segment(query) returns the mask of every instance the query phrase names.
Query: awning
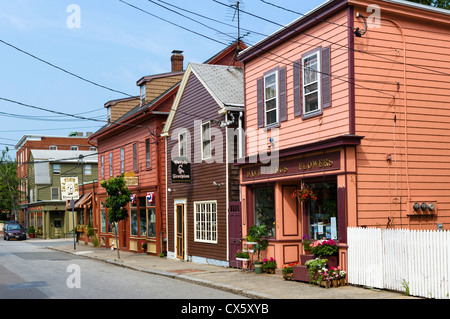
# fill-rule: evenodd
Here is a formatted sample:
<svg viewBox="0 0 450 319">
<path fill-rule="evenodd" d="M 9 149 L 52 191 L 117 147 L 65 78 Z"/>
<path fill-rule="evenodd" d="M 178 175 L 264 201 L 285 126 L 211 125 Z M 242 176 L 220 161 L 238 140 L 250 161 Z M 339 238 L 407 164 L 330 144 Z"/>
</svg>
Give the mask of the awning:
<svg viewBox="0 0 450 319">
<path fill-rule="evenodd" d="M 92 197 L 92 192 L 91 194 L 90 192 L 85 194 L 75 202 L 74 207 L 75 211 L 77 209 L 84 208 L 81 206 L 85 205 L 90 204 L 89 201 L 90 201 Z M 72 209 L 70 203 L 70 201 L 67 201 L 66 206 L 66 210 L 70 210 Z"/>
</svg>

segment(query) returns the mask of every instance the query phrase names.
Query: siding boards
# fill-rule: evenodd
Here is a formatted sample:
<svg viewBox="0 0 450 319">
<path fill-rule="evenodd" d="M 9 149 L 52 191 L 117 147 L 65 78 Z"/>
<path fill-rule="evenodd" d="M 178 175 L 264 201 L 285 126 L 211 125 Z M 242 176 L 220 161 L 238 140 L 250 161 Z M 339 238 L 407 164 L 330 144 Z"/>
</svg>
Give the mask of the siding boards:
<svg viewBox="0 0 450 319">
<path fill-rule="evenodd" d="M 376 56 L 355 52 L 355 71 L 356 83 L 385 92 L 385 94 L 356 86 L 356 134 L 365 136 L 358 148 L 358 216 L 360 225 L 386 225 L 387 216 L 394 217 L 396 226 L 407 225 L 412 228 L 435 227 L 438 214 L 440 222 L 448 223 L 443 228 L 448 228 L 450 212 L 450 168 L 448 164 L 450 132 L 450 110 L 447 102 L 450 96 L 448 88 L 449 77 L 423 68 L 449 73 L 450 67 L 450 33 L 438 24 L 427 23 L 423 20 L 402 20 L 397 17 L 391 17 L 385 9 L 381 29 L 370 29 L 363 38 L 355 38 L 355 48 L 396 61 L 389 61 Z M 428 216 L 406 216 L 405 212 L 411 212 L 411 200 L 423 202 L 437 200 L 438 213 Z M 395 20 L 402 28 L 406 45 L 406 63 L 411 64 L 404 67 L 403 63 L 404 53 L 402 39 L 399 29 L 387 19 Z M 392 153 L 392 162 L 387 162 L 385 158 L 387 153 Z M 407 110 L 405 110 L 404 93 L 406 87 Z M 393 202 L 395 197 L 401 201 L 398 205 Z"/>
<path fill-rule="evenodd" d="M 169 250 L 174 252 L 174 199 L 187 199 L 185 211 L 187 223 L 185 230 L 185 235 L 187 239 L 187 255 L 222 260 L 227 260 L 227 232 L 226 181 L 225 137 L 224 129 L 217 126 L 214 122 L 210 122 L 213 129 L 220 130 L 223 138 L 222 148 L 211 151 L 221 163 L 206 163 L 201 161 L 200 136 L 200 124 L 212 119 L 217 119 L 219 107 L 194 74 L 191 74 L 187 83 L 171 126 L 170 136 L 167 140 L 167 187 L 176 190 L 168 194 L 167 223 L 169 243 Z M 212 201 L 217 200 L 217 244 L 197 242 L 194 239 L 194 201 Z M 191 137 L 191 142 L 189 146 L 191 153 L 191 183 L 171 183 L 171 168 L 172 150 L 177 147 L 178 140 L 177 128 L 183 128 L 188 130 Z M 214 181 L 223 185 L 219 187 L 213 185 Z"/>
</svg>

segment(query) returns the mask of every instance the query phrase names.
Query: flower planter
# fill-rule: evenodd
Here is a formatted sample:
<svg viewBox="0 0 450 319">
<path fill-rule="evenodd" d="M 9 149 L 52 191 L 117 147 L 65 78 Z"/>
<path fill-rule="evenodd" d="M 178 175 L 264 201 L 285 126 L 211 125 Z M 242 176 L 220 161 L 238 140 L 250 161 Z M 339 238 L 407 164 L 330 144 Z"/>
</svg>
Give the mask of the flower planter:
<svg viewBox="0 0 450 319">
<path fill-rule="evenodd" d="M 338 281 L 340 282 L 340 286 L 345 286 L 346 285 L 346 281 L 345 278 L 342 278 Z"/>
<path fill-rule="evenodd" d="M 293 273 L 286 273 L 288 274 L 283 274 L 283 278 L 284 280 L 293 281 Z"/>
<path fill-rule="evenodd" d="M 330 281 L 323 281 L 319 282 L 319 285 L 320 287 L 329 288 L 331 287 L 331 285 Z"/>
<path fill-rule="evenodd" d="M 338 279 L 333 279 L 332 282 L 332 286 L 335 287 L 339 287 L 340 285 L 340 280 Z"/>
<path fill-rule="evenodd" d="M 261 262 L 255 262 L 254 265 L 255 273 L 258 274 L 262 274 L 263 272 L 263 263 Z"/>
<path fill-rule="evenodd" d="M 275 274 L 275 269 L 264 269 L 264 272 L 268 274 Z"/>
</svg>

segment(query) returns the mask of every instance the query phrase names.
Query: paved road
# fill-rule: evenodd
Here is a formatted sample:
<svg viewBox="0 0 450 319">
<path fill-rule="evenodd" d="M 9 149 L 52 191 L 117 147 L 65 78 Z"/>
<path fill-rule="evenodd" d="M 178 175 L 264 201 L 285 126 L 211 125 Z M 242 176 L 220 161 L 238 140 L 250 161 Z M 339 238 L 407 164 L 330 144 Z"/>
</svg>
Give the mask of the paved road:
<svg viewBox="0 0 450 319">
<path fill-rule="evenodd" d="M 67 244 L 67 242 L 55 241 L 6 241 L 0 240 L 0 299 L 30 298 L 35 299 L 49 298 L 56 299 L 147 299 L 239 299 L 244 297 L 226 292 L 181 281 L 124 268 L 70 254 L 63 253 L 45 248 L 45 246 Z"/>
</svg>

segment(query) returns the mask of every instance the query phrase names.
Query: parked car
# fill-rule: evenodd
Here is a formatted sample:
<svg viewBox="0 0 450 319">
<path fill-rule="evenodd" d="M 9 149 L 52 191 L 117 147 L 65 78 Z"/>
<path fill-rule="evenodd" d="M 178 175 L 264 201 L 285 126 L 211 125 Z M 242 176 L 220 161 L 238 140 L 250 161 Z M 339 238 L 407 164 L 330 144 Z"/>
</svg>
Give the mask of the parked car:
<svg viewBox="0 0 450 319">
<path fill-rule="evenodd" d="M 4 232 L 4 240 L 17 239 L 25 240 L 26 238 L 26 233 L 22 226 L 19 224 L 14 223 L 10 223 L 5 225 Z"/>
</svg>

